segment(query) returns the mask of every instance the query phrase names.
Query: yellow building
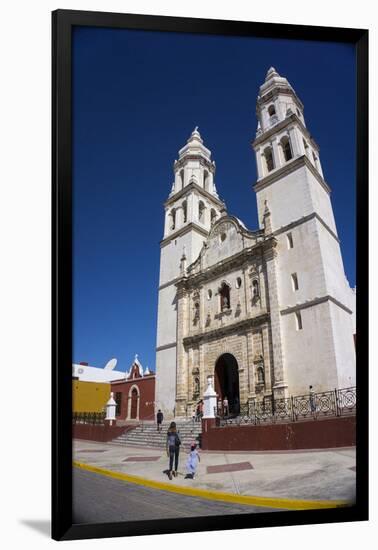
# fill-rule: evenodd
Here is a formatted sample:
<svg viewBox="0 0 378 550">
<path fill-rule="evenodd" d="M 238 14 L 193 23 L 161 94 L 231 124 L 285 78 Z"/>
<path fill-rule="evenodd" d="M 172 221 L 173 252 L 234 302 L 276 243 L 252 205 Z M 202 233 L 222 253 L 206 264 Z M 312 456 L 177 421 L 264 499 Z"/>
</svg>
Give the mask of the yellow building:
<svg viewBox="0 0 378 550">
<path fill-rule="evenodd" d="M 72 380 L 73 400 L 73 412 L 102 412 L 106 404 L 110 397 L 110 390 L 111 388 L 110 383 L 104 382 L 90 382 L 88 381 Z"/>
</svg>

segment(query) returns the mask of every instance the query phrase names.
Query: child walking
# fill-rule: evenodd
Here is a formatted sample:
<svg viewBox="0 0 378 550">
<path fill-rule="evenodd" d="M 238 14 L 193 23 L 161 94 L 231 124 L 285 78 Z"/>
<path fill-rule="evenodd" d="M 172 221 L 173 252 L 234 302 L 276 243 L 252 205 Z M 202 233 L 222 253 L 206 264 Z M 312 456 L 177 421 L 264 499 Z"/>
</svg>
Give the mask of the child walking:
<svg viewBox="0 0 378 550">
<path fill-rule="evenodd" d="M 193 479 L 199 462 L 200 462 L 200 457 L 197 449 L 197 445 L 194 443 L 192 443 L 190 452 L 188 456 L 186 465 L 187 471 L 187 473 L 186 478 Z"/>
</svg>

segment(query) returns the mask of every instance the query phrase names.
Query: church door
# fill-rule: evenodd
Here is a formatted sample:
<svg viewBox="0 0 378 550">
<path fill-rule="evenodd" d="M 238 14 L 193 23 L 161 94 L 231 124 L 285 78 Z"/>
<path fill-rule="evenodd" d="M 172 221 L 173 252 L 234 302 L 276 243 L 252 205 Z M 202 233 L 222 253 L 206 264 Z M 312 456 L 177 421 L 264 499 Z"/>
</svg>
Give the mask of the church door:
<svg viewBox="0 0 378 550">
<path fill-rule="evenodd" d="M 239 414 L 240 410 L 239 380 L 238 365 L 234 356 L 228 353 L 225 353 L 218 358 L 215 367 L 215 390 L 218 396 L 218 401 L 223 401 L 227 397 L 229 408 L 229 412 L 231 415 L 235 415 Z"/>
<path fill-rule="evenodd" d="M 138 400 L 138 393 L 135 387 L 132 391 L 131 396 L 131 402 L 130 417 L 131 419 L 135 419 L 137 418 Z"/>
</svg>

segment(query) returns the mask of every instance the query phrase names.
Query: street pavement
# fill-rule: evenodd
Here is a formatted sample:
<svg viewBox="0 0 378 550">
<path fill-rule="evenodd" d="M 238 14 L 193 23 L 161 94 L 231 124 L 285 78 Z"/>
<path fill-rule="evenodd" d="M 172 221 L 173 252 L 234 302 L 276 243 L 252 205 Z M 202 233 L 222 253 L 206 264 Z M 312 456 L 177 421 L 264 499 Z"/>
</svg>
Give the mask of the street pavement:
<svg viewBox="0 0 378 550">
<path fill-rule="evenodd" d="M 164 519 L 190 517 L 200 517 L 216 515 L 246 514 L 275 511 L 273 509 L 220 502 L 157 490 L 110 478 L 91 472 L 74 468 L 73 477 L 73 523 L 103 523 L 107 522 Z"/>
<path fill-rule="evenodd" d="M 354 504 L 356 488 L 355 459 L 355 448 L 344 448 L 308 451 L 278 452 L 210 452 L 200 451 L 201 460 L 194 480 L 185 478 L 186 450 L 180 452 L 179 475 L 170 482 L 165 472 L 168 466 L 168 461 L 165 451 L 161 449 L 143 448 L 75 440 L 73 458 L 77 462 L 154 481 L 173 484 L 182 488 L 184 492 L 187 487 L 211 491 L 219 491 L 243 496 L 246 495 L 289 499 L 326 500 L 342 500 Z"/>
</svg>

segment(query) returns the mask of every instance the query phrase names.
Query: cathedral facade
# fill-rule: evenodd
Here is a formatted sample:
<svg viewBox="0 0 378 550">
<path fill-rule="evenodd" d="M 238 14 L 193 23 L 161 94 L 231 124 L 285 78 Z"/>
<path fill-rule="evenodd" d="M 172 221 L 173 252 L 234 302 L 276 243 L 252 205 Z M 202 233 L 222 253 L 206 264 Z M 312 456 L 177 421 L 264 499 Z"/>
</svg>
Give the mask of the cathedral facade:
<svg viewBox="0 0 378 550">
<path fill-rule="evenodd" d="M 266 400 L 308 393 L 309 384 L 318 392 L 355 385 L 354 310 L 354 294 L 345 277 L 339 241 L 330 198 L 330 189 L 323 176 L 318 146 L 306 127 L 303 105 L 288 81 L 271 68 L 260 88 L 257 103 L 258 128 L 252 146 L 256 156 L 258 178 L 254 186 L 257 201 L 259 229 L 251 231 L 236 217 L 228 214 L 225 203 L 219 198 L 215 183 L 215 164 L 196 127 L 174 163 L 174 182 L 165 206 L 164 234 L 161 245 L 156 361 L 156 383 L 155 406 L 168 416 L 187 416 L 206 390 L 208 376 L 214 377 L 215 389 L 220 399 L 227 397 L 231 412 L 237 415 L 240 404 L 253 400 Z"/>
</svg>

